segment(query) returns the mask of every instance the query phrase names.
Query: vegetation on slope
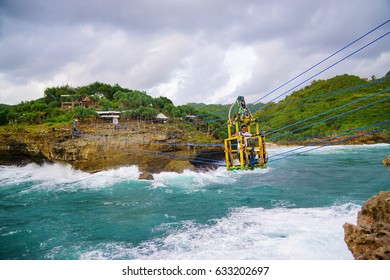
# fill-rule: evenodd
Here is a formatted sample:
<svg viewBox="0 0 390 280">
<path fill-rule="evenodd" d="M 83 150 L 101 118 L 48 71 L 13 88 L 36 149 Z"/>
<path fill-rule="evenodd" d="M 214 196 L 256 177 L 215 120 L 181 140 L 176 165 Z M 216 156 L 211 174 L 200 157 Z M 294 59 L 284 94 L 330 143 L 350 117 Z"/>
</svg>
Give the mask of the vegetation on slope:
<svg viewBox="0 0 390 280">
<path fill-rule="evenodd" d="M 190 105 L 175 106 L 171 100 L 165 97 L 161 97 L 154 98 L 141 91 L 128 89 L 122 87 L 118 85 L 110 85 L 96 82 L 86 86 L 74 88 L 69 85 L 49 88 L 45 90 L 43 98 L 14 105 L 0 104 L 0 125 L 7 125 L 22 124 L 26 125 L 49 124 L 53 125 L 62 123 L 67 124 L 72 123 L 73 119 L 77 118 L 82 122 L 93 122 L 98 118 L 96 110 L 112 110 L 121 111 L 122 115 L 122 120 L 135 120 L 150 121 L 154 120 L 158 113 L 162 113 L 170 118 L 170 122 L 174 130 L 178 125 L 183 129 L 189 130 L 193 135 L 198 131 L 202 131 L 219 139 L 226 137 L 222 126 L 226 123 L 221 121 L 206 122 L 217 117 L 208 111 L 199 110 Z M 87 99 L 90 106 L 81 106 L 83 101 Z M 195 120 L 189 118 L 190 115 L 200 116 Z M 62 107 L 65 104 L 69 105 L 66 109 Z"/>
<path fill-rule="evenodd" d="M 372 128 L 369 127 L 389 120 L 390 96 L 390 72 L 382 78 L 378 79 L 374 77 L 370 80 L 345 74 L 326 80 L 316 80 L 309 85 L 293 93 L 277 103 L 249 105 L 254 116 L 258 117 L 261 129 L 266 135 L 268 140 L 275 142 L 302 141 L 309 139 L 346 135 L 352 131 L 363 128 L 380 130 L 380 134 L 390 139 L 389 122 Z M 153 120 L 160 111 L 171 118 L 171 124 L 187 131 L 193 139 L 202 139 L 202 135 L 196 132 L 204 132 L 218 139 L 226 138 L 226 121 L 230 105 L 191 103 L 176 107 L 171 100 L 165 97 L 154 98 L 141 91 L 127 89 L 117 85 L 110 85 L 97 82 L 90 85 L 74 88 L 69 85 L 45 89 L 43 98 L 14 105 L 0 104 L 0 125 L 15 124 L 40 124 L 57 125 L 63 123 L 71 123 L 74 117 L 85 121 L 94 121 L 97 117 L 96 110 L 118 110 L 122 112 L 122 120 Z M 86 108 L 78 105 L 66 110 L 60 107 L 65 102 L 71 103 L 75 102 L 79 104 L 87 96 L 93 106 Z M 196 120 L 187 117 L 191 115 L 197 116 Z"/>
<path fill-rule="evenodd" d="M 390 96 L 390 72 L 384 77 L 378 80 L 374 77 L 370 80 L 346 74 L 342 75 L 326 80 L 321 80 L 313 81 L 310 85 L 292 93 L 283 100 L 276 103 L 270 103 L 253 114 L 259 118 L 262 130 L 266 133 L 271 141 L 301 141 L 311 138 L 320 138 L 343 135 L 351 131 L 363 128 L 367 128 L 375 124 L 381 123 L 389 120 Z M 382 134 L 389 136 L 389 124 L 378 126 L 377 129 L 381 129 Z"/>
</svg>

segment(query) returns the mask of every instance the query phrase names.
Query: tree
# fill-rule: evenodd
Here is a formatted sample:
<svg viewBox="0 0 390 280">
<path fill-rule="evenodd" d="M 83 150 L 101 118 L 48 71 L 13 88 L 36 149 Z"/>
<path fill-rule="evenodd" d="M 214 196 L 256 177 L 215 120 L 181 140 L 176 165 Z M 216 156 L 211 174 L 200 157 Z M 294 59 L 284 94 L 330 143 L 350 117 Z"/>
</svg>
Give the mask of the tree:
<svg viewBox="0 0 390 280">
<path fill-rule="evenodd" d="M 85 86 L 85 88 L 89 93 L 89 95 L 101 95 L 108 99 L 109 100 L 113 100 L 113 94 L 119 90 L 118 87 L 113 87 L 110 85 L 99 82 L 95 82 L 87 86 Z"/>
<path fill-rule="evenodd" d="M 111 101 L 106 98 L 103 98 L 98 101 L 98 107 L 103 109 L 104 110 L 108 110 L 113 107 L 113 105 Z"/>
<path fill-rule="evenodd" d="M 53 101 L 55 101 L 60 102 L 61 96 L 64 95 L 74 95 L 76 94 L 76 90 L 68 85 L 63 86 L 59 87 L 48 88 L 44 91 L 44 95 L 46 103 L 48 104 Z"/>
<path fill-rule="evenodd" d="M 74 118 L 78 118 L 84 120 L 84 121 L 91 120 L 97 117 L 97 114 L 95 110 L 91 108 L 77 107 L 73 109 Z"/>
<path fill-rule="evenodd" d="M 11 106 L 7 105 L 0 104 L 0 125 L 2 125 L 7 124 L 8 120 L 8 115 L 10 111 L 10 107 Z"/>
<path fill-rule="evenodd" d="M 173 109 L 175 108 L 173 104 L 166 104 L 162 110 L 161 109 L 162 113 L 165 113 L 163 114 L 167 115 L 171 116 L 172 114 Z"/>
<path fill-rule="evenodd" d="M 193 115 L 197 113 L 197 111 L 193 106 L 189 105 L 182 105 L 177 107 L 182 113 L 182 115 Z"/>
<path fill-rule="evenodd" d="M 154 99 L 153 102 L 153 106 L 158 110 L 162 110 L 167 104 L 173 105 L 173 102 L 169 99 L 167 97 L 163 97 L 161 96 L 159 97 Z"/>
<path fill-rule="evenodd" d="M 147 107 L 140 107 L 138 111 L 140 117 L 146 119 L 150 119 L 156 116 L 156 113 L 154 109 L 149 106 Z"/>
</svg>

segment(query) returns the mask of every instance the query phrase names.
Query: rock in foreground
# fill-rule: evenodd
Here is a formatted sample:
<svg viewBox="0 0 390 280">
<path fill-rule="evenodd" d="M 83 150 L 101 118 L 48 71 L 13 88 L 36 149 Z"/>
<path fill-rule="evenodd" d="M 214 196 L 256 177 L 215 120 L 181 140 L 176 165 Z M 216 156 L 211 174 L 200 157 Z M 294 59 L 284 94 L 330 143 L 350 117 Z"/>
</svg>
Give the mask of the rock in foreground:
<svg viewBox="0 0 390 280">
<path fill-rule="evenodd" d="M 358 214 L 357 225 L 347 223 L 343 224 L 345 235 L 344 239 L 348 247 L 355 259 L 364 260 L 390 260 L 390 191 L 382 192 L 366 201 L 361 210 Z"/>
</svg>

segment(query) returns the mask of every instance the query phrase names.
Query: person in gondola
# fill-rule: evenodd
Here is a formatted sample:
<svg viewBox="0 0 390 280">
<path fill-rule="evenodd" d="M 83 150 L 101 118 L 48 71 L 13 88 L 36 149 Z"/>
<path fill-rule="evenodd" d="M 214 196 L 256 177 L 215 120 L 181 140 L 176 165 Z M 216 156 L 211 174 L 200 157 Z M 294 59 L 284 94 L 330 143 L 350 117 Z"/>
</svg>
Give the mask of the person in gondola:
<svg viewBox="0 0 390 280">
<path fill-rule="evenodd" d="M 241 131 L 236 132 L 233 136 L 243 136 L 244 138 L 243 145 L 243 149 L 245 162 L 249 161 L 248 160 L 248 156 L 246 150 L 247 143 L 247 139 L 255 135 L 250 133 L 247 130 L 247 125 L 243 124 L 241 127 Z M 240 139 L 238 139 L 237 142 L 237 152 L 239 159 L 240 157 Z"/>
</svg>

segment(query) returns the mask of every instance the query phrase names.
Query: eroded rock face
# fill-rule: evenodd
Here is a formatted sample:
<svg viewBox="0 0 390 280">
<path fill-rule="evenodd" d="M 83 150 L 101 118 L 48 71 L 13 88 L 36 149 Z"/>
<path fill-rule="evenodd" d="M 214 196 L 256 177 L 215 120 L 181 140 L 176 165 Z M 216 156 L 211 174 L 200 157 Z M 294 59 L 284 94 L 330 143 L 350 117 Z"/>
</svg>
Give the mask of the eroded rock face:
<svg viewBox="0 0 390 280">
<path fill-rule="evenodd" d="M 390 260 L 390 191 L 384 191 L 366 201 L 358 215 L 356 226 L 348 223 L 343 224 L 345 235 L 344 239 L 349 249 L 352 253 L 355 259 L 366 260 Z"/>
<path fill-rule="evenodd" d="M 138 165 L 142 179 L 154 179 L 150 174 L 165 171 L 181 172 L 186 169 L 194 170 L 194 167 L 187 159 L 202 151 L 203 147 L 186 147 L 185 143 L 187 139 L 183 132 L 179 130 L 168 131 L 165 127 L 157 127 L 153 129 L 139 129 L 115 130 L 103 126 L 82 129 L 83 133 L 76 137 L 71 136 L 70 129 L 66 130 L 62 129 L 56 130 L 35 132 L 22 129 L 10 129 L 0 134 L 0 164 L 12 163 L 18 161 L 22 162 L 30 160 L 36 162 L 47 160 L 54 162 L 67 162 L 77 169 L 89 172 L 95 172 L 125 166 Z"/>
<path fill-rule="evenodd" d="M 144 172 L 139 175 L 139 179 L 144 180 L 154 180 L 154 179 L 153 175 L 147 172 Z"/>
</svg>

